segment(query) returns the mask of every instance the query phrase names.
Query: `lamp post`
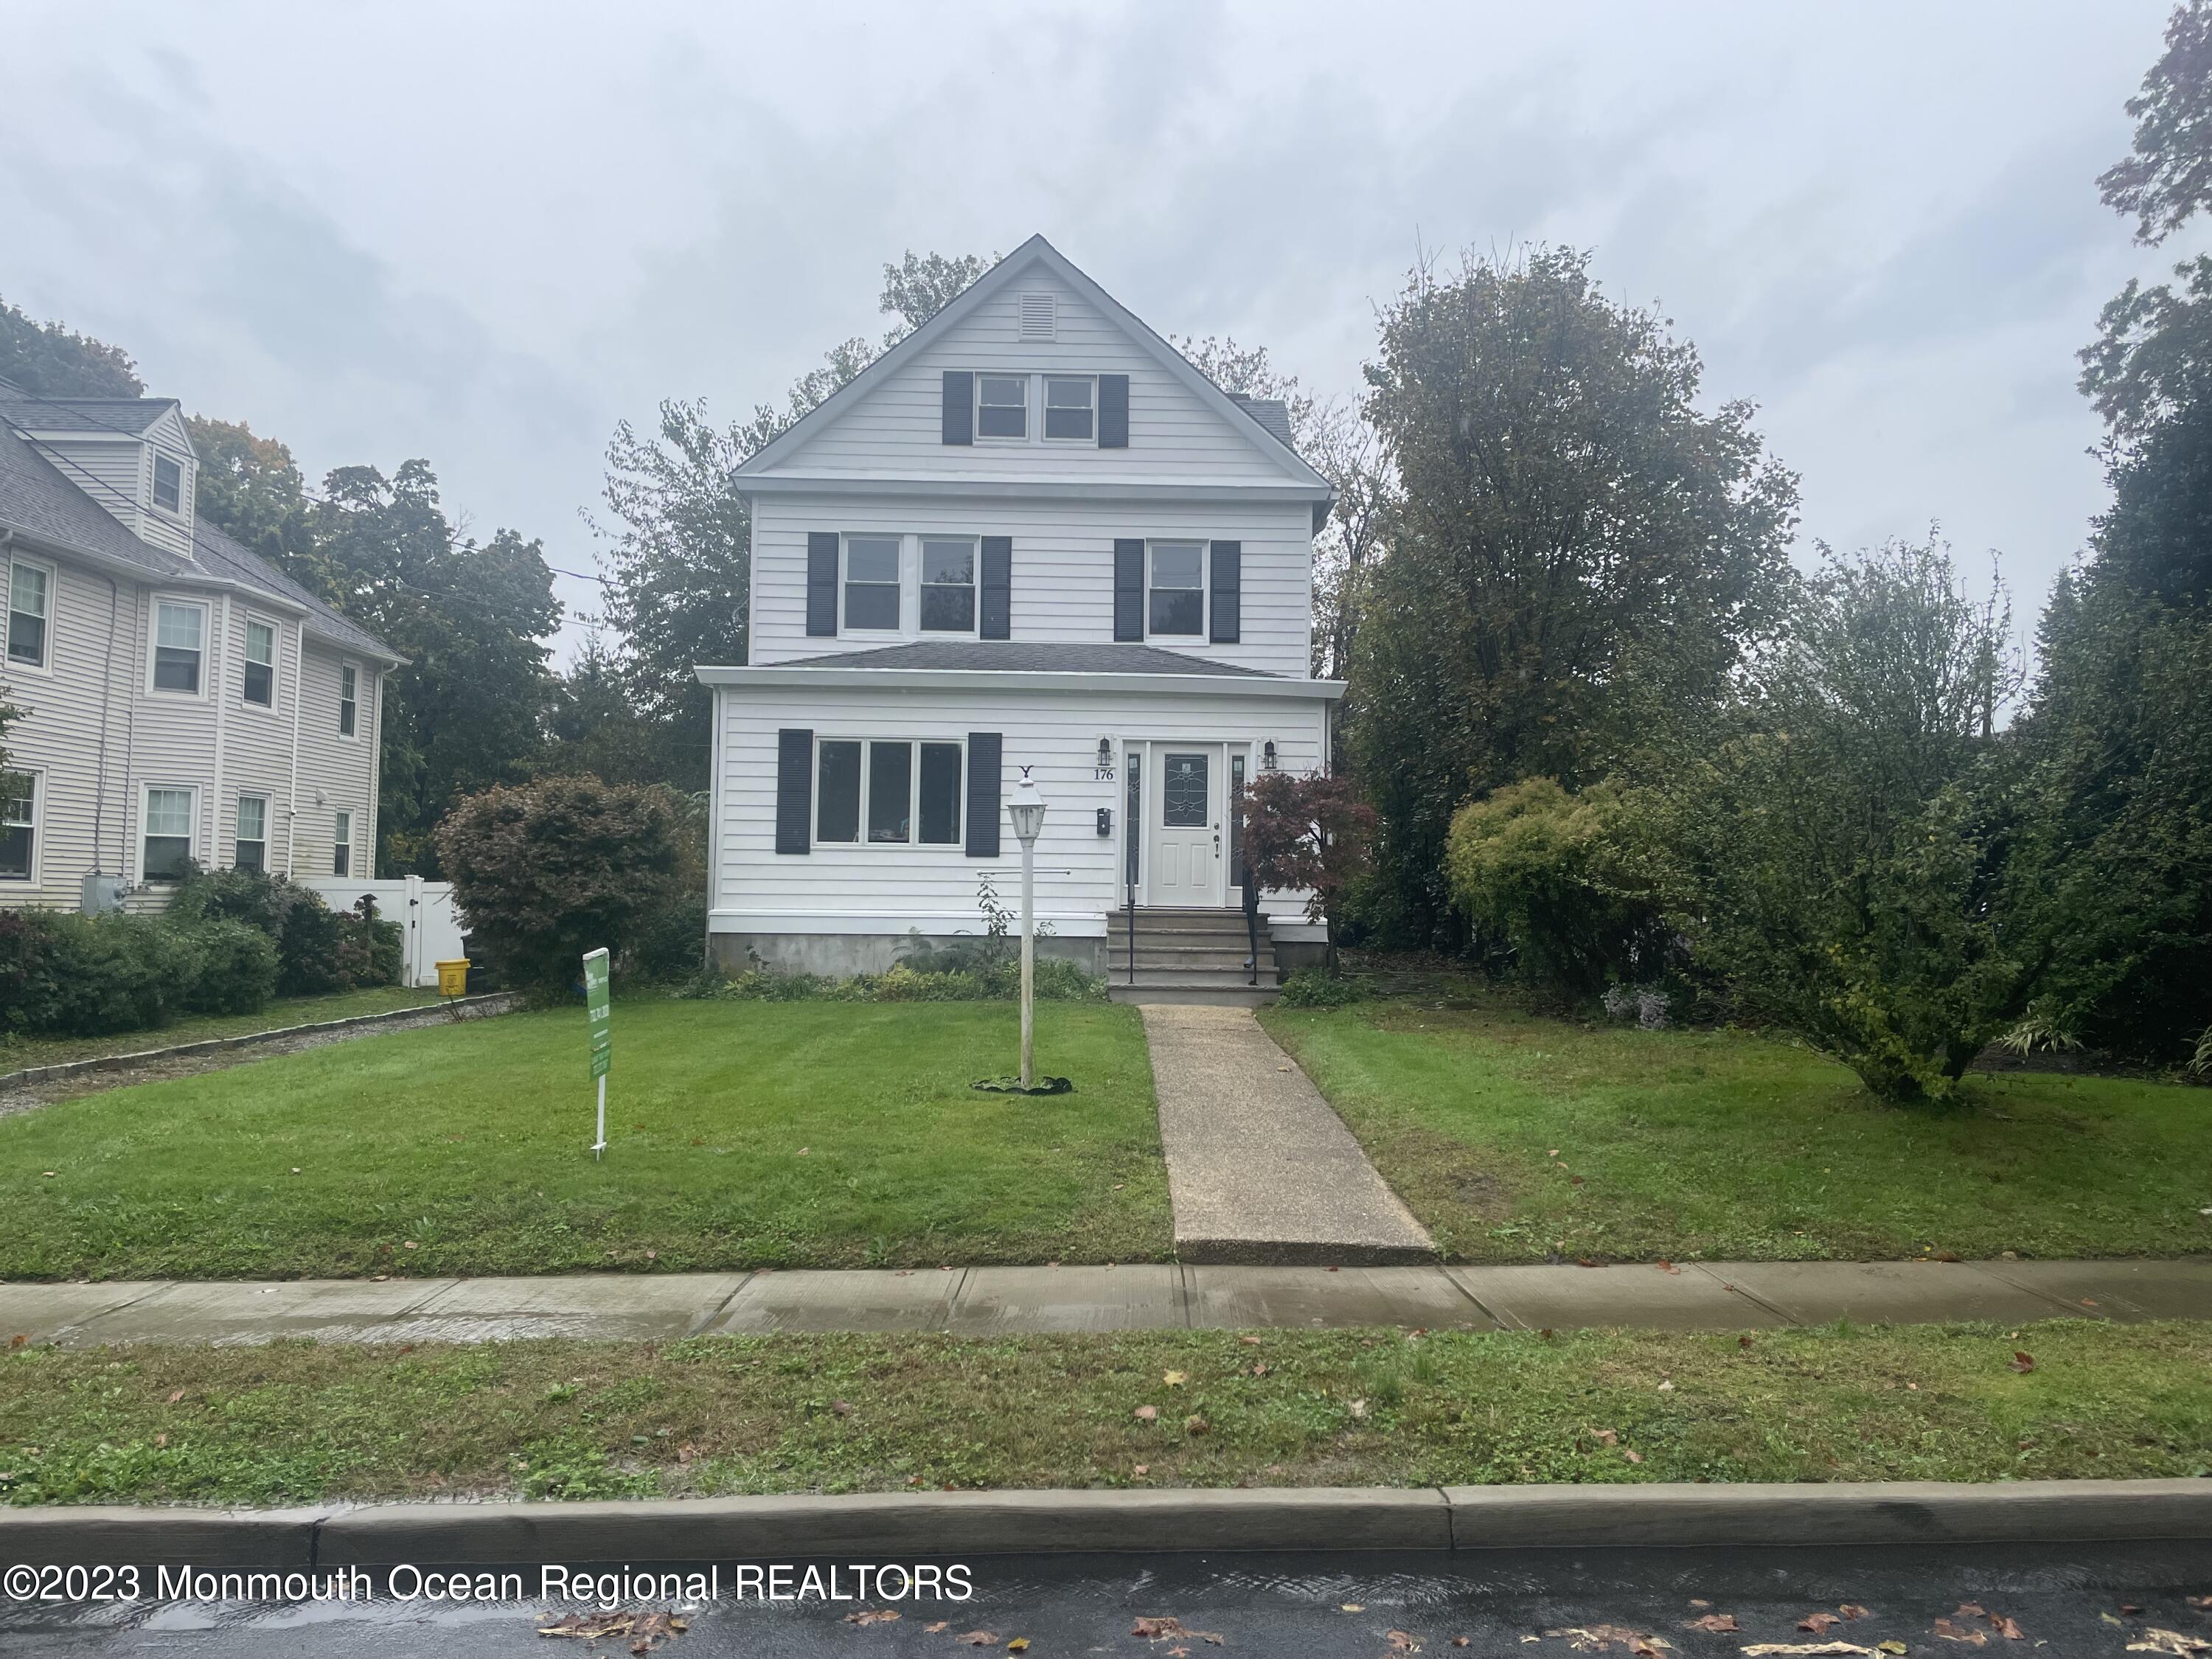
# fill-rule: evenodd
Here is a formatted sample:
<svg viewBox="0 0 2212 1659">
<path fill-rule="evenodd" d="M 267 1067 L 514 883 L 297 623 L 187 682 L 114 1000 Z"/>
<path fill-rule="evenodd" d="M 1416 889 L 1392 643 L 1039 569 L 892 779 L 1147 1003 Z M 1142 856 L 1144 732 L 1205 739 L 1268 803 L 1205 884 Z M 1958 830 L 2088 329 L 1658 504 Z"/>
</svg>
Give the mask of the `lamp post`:
<svg viewBox="0 0 2212 1659">
<path fill-rule="evenodd" d="M 1024 1092 L 1034 1086 L 1033 1018 L 1035 919 L 1034 884 L 1034 850 L 1045 814 L 1045 804 L 1024 768 L 1009 809 L 1014 832 L 1022 847 L 1022 906 L 1019 1082 Z"/>
</svg>

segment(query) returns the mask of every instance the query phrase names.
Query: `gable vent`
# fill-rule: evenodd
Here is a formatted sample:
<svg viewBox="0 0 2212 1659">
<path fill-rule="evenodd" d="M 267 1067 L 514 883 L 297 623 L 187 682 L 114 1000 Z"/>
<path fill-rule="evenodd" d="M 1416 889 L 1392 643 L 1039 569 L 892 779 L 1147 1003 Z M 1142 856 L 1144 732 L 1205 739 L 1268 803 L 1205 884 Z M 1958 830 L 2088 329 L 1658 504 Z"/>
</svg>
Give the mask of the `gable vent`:
<svg viewBox="0 0 2212 1659">
<path fill-rule="evenodd" d="M 1056 296 L 1053 292 L 1025 292 L 1019 295 L 1019 339 L 1023 341 L 1052 341 L 1056 337 Z"/>
</svg>

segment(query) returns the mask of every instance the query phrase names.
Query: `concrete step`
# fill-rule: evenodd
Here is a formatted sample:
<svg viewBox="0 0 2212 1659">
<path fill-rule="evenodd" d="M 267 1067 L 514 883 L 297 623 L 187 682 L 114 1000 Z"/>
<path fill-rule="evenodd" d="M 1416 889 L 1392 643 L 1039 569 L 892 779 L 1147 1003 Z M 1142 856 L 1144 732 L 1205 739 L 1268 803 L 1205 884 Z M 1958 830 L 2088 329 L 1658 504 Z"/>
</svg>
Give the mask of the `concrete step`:
<svg viewBox="0 0 2212 1659">
<path fill-rule="evenodd" d="M 1149 971 L 1244 970 L 1249 954 L 1242 949 L 1213 949 L 1168 951 L 1149 949 L 1140 943 L 1135 955 L 1135 969 L 1140 975 Z M 1261 976 L 1272 979 L 1276 969 L 1273 956 L 1263 947 L 1258 958 Z M 1130 957 L 1126 949 L 1109 958 L 1109 966 L 1127 974 L 1130 966 Z"/>
<path fill-rule="evenodd" d="M 1109 997 L 1110 1002 L 1139 1006 L 1200 1006 L 1262 1007 L 1275 1002 L 1279 994 L 1277 988 L 1264 982 L 1261 988 L 1179 988 L 1141 984 L 1133 987 L 1122 984 L 1109 984 Z"/>
<path fill-rule="evenodd" d="M 1147 969 L 1140 963 L 1134 977 L 1139 987 L 1194 988 L 1251 988 L 1249 971 L 1241 969 Z M 1109 971 L 1107 976 L 1109 988 L 1130 983 L 1126 965 L 1119 974 Z M 1272 975 L 1263 971 L 1259 988 L 1273 989 Z"/>
</svg>

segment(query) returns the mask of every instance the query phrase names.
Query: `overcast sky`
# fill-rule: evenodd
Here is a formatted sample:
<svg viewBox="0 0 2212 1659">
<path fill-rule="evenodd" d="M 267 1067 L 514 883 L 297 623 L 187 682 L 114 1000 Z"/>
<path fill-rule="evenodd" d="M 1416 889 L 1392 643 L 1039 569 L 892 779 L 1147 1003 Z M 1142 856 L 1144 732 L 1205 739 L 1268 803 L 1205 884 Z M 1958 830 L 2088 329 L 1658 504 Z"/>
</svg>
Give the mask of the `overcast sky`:
<svg viewBox="0 0 2212 1659">
<path fill-rule="evenodd" d="M 127 348 L 155 392 L 287 440 L 312 480 L 333 465 L 425 456 L 479 534 L 508 524 L 544 539 L 551 563 L 589 570 L 594 543 L 582 523 L 617 420 L 648 421 L 660 398 L 704 396 L 722 416 L 774 399 L 836 338 L 879 332 L 881 264 L 906 251 L 1002 252 L 1038 230 L 1157 329 L 1261 343 L 1318 392 L 1355 394 L 1375 316 L 1418 252 L 1550 240 L 1590 247 L 1610 292 L 1659 305 L 1704 354 L 1708 400 L 1753 398 L 1771 448 L 1803 477 L 1804 535 L 1854 546 L 1941 525 L 1963 556 L 1999 548 L 2025 624 L 2105 497 L 2074 356 L 2112 291 L 2177 256 L 2136 250 L 2093 185 L 2129 143 L 2123 104 L 2159 51 L 2165 0 L 1993 3 L 1495 5 L 94 5 L 3 0 L 12 73 L 0 100 L 0 297 Z M 590 583 L 562 581 L 572 609 L 592 605 Z"/>
</svg>

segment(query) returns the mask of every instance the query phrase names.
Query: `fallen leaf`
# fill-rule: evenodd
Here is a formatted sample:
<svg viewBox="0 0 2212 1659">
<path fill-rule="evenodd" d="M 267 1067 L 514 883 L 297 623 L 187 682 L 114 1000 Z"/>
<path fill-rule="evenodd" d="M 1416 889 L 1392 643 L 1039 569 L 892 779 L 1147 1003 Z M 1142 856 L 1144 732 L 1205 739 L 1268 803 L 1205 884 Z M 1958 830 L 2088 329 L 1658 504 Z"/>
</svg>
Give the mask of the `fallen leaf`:
<svg viewBox="0 0 2212 1659">
<path fill-rule="evenodd" d="M 1363 1398 L 1350 1402 L 1349 1410 L 1351 1416 L 1356 1419 L 1364 1419 L 1368 1415 L 1368 1402 Z"/>
<path fill-rule="evenodd" d="M 2120 1607 L 2120 1610 L 2123 1614 L 2129 1615 L 2140 1614 L 2142 1610 L 2140 1605 L 2124 1603 Z"/>
<path fill-rule="evenodd" d="M 1931 1253 L 1929 1259 L 1938 1262 L 1956 1263 L 1960 1261 L 1962 1258 L 1955 1253 L 1948 1250 L 1938 1250 Z"/>
<path fill-rule="evenodd" d="M 1844 1619 L 1849 1620 L 1857 1620 L 1871 1616 L 1871 1609 L 1862 1604 L 1848 1602 L 1839 1605 L 1838 1611 Z"/>
<path fill-rule="evenodd" d="M 1183 1426 L 1187 1434 L 1193 1436 L 1201 1436 L 1211 1432 L 1212 1425 L 1201 1415 L 1193 1414 L 1186 1418 Z"/>
<path fill-rule="evenodd" d="M 1712 1632 L 1735 1632 L 1741 1628 L 1735 1617 L 1732 1613 L 1711 1613 L 1688 1622 L 1685 1627 Z"/>
<path fill-rule="evenodd" d="M 30 1340 L 27 1334 L 15 1334 L 9 1339 L 8 1346 L 12 1350 L 21 1348 L 27 1345 Z"/>
<path fill-rule="evenodd" d="M 810 1155 L 811 1148 L 803 1146 L 797 1151 L 797 1156 L 805 1156 Z"/>
<path fill-rule="evenodd" d="M 172 1392 L 167 1397 L 167 1403 L 173 1404 L 180 1402 L 185 1397 L 185 1390 L 180 1389 Z"/>
<path fill-rule="evenodd" d="M 2196 1609 L 2212 1612 L 2212 1595 L 2200 1596 L 2197 1595 L 2185 1597 L 2187 1605 Z"/>
<path fill-rule="evenodd" d="M 1670 1274 L 1679 1275 L 1681 1270 L 1669 1260 L 1661 1259 L 1656 1264 L 1660 1270 Z"/>
<path fill-rule="evenodd" d="M 157 1447 L 166 1447 L 168 1442 L 168 1437 L 166 1431 L 155 1435 L 155 1443 Z"/>
<path fill-rule="evenodd" d="M 1269 1374 L 1269 1368 L 1264 1361 L 1255 1363 L 1250 1368 L 1250 1375 L 1255 1377 L 1263 1377 Z"/>
<path fill-rule="evenodd" d="M 994 1632 L 981 1630 L 967 1632 L 954 1638 L 957 1644 L 963 1644 L 981 1647 L 996 1645 L 1000 1639 Z"/>
<path fill-rule="evenodd" d="M 1146 1422 L 1151 1422 L 1157 1419 L 1158 1413 L 1157 1407 L 1148 1405 L 1135 1408 L 1133 1414 L 1136 1419 Z"/>
<path fill-rule="evenodd" d="M 1812 1644 L 1755 1644 L 1741 1648 L 1741 1654 L 1747 1656 L 1870 1656 L 1878 1651 L 1856 1644 L 1838 1640 Z"/>
<path fill-rule="evenodd" d="M 2127 1650 L 2183 1656 L 2212 1654 L 2212 1644 L 2179 1632 L 2154 1627 L 2146 1630 L 2144 1640 L 2127 1644 Z"/>
<path fill-rule="evenodd" d="M 1180 1637 L 1188 1633 L 1178 1618 L 1171 1615 L 1138 1616 L 1130 1634 L 1149 1640 Z"/>
<path fill-rule="evenodd" d="M 1877 1645 L 1877 1652 L 1886 1655 L 1905 1655 L 1910 1651 L 1906 1644 L 1900 1640 L 1892 1638 L 1884 1641 Z"/>
<path fill-rule="evenodd" d="M 1743 1334 L 1739 1336 L 1739 1348 L 1744 1350 L 1750 1350 L 1754 1345 L 1753 1337 L 1748 1334 Z"/>
<path fill-rule="evenodd" d="M 1030 1644 L 1027 1638 L 1015 1638 L 1006 1643 L 1007 1650 L 1012 1652 L 1023 1652 L 1027 1650 Z"/>
<path fill-rule="evenodd" d="M 1710 1607 L 1712 1604 L 1708 1601 L 1702 1598 L 1692 1597 L 1689 1599 L 1688 1605 L 1692 1607 L 1702 1608 Z"/>
<path fill-rule="evenodd" d="M 1401 1630 L 1393 1629 L 1385 1632 L 1389 1651 L 1396 1653 L 1415 1653 L 1420 1651 L 1420 1644 L 1411 1633 Z"/>
<path fill-rule="evenodd" d="M 1644 1455 L 1633 1449 L 1624 1449 L 1622 1455 L 1625 1459 L 1632 1464 L 1640 1465 L 1645 1461 Z"/>
<path fill-rule="evenodd" d="M 855 1408 L 849 1402 L 841 1399 L 831 1401 L 830 1409 L 833 1413 L 841 1417 L 850 1416 Z"/>
<path fill-rule="evenodd" d="M 927 1625 L 923 1628 L 925 1633 L 941 1633 L 949 1628 L 950 1620 L 940 1620 Z"/>
<path fill-rule="evenodd" d="M 1811 1614 L 1798 1622 L 1796 1629 L 1816 1635 L 1823 1635 L 1836 1624 L 1841 1621 L 1838 1614 L 1824 1612 L 1819 1612 Z"/>
<path fill-rule="evenodd" d="M 1949 1619 L 1937 1618 L 1934 1623 L 1935 1634 L 1940 1638 L 1950 1642 L 1975 1646 L 1985 1645 L 1988 1638 L 1985 1633 L 1978 1630 L 1963 1629 Z"/>
<path fill-rule="evenodd" d="M 1144 1476 L 1149 1474 L 1149 1466 L 1146 1464 L 1137 1464 L 1133 1467 L 1133 1474 L 1137 1476 Z"/>
<path fill-rule="evenodd" d="M 1364 1605 L 1347 1602 L 1340 1605 L 1340 1611 L 1348 1613 L 1358 1613 L 1365 1611 Z"/>
<path fill-rule="evenodd" d="M 1463 1635 L 1453 1637 L 1450 1644 L 1455 1648 L 1466 1648 L 1470 1646 L 1470 1638 Z"/>
<path fill-rule="evenodd" d="M 1602 1428 L 1591 1431 L 1593 1437 L 1602 1444 L 1609 1446 L 1615 1444 L 1618 1440 L 1618 1431 L 1609 1428 Z"/>
<path fill-rule="evenodd" d="M 897 1621 L 902 1616 L 898 1611 L 891 1609 L 860 1610 L 845 1615 L 843 1622 L 858 1626 L 867 1626 Z"/>
<path fill-rule="evenodd" d="M 1662 1638 L 1614 1625 L 1606 1624 L 1587 1627 L 1567 1627 L 1544 1631 L 1545 1637 L 1567 1640 L 1576 1651 L 1603 1653 L 1619 1650 L 1645 1656 L 1674 1650 L 1672 1644 Z"/>
<path fill-rule="evenodd" d="M 419 1248 L 417 1242 L 410 1240 L 403 1242 L 402 1248 L 410 1250 L 413 1250 Z"/>
<path fill-rule="evenodd" d="M 1187 1376 L 1182 1370 L 1170 1370 L 1164 1373 L 1164 1382 L 1168 1387 L 1181 1387 L 1187 1382 Z"/>
<path fill-rule="evenodd" d="M 1257 1335 L 1252 1334 L 1243 1334 L 1239 1337 L 1240 1343 L 1246 1346 L 1256 1346 L 1261 1345 L 1262 1339 Z"/>
<path fill-rule="evenodd" d="M 2022 1350 L 2014 1349 L 2010 1368 L 2018 1373 L 2026 1374 L 2033 1372 L 2036 1367 L 2036 1363 L 2033 1356 Z"/>
<path fill-rule="evenodd" d="M 1990 1620 L 1999 1633 L 2008 1641 L 2026 1640 L 2025 1632 L 2016 1621 L 2008 1616 L 1992 1614 Z"/>
</svg>

